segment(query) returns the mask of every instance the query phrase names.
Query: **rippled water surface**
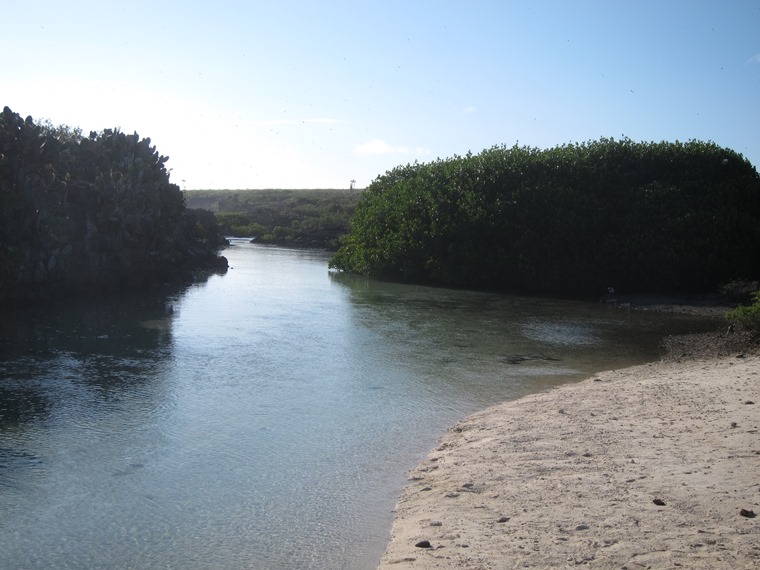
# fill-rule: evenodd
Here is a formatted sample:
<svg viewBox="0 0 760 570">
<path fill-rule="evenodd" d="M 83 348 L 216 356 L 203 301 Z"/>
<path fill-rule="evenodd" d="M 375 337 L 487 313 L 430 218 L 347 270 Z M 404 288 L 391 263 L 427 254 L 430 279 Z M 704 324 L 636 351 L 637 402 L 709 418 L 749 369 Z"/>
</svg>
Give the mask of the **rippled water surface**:
<svg viewBox="0 0 760 570">
<path fill-rule="evenodd" d="M 374 568 L 384 548 L 392 520 L 391 510 L 405 480 L 405 472 L 420 460 L 447 427 L 476 409 L 608 369 L 656 358 L 662 334 L 706 327 L 705 323 L 684 318 L 623 311 L 601 305 L 388 284 L 327 272 L 328 254 L 261 247 L 241 242 L 225 250 L 231 271 L 167 299 L 158 295 L 67 304 L 60 307 L 5 311 L 0 326 L 0 555 L 3 568 L 351 569 Z"/>
</svg>

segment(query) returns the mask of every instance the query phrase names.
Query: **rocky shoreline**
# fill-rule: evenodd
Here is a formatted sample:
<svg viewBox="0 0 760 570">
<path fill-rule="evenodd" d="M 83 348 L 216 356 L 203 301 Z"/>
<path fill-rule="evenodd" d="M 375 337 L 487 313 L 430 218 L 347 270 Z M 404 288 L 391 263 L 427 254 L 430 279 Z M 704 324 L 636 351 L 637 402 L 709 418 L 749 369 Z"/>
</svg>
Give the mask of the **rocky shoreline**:
<svg viewBox="0 0 760 570">
<path fill-rule="evenodd" d="M 390 542 L 379 569 L 469 568 L 474 569 L 591 567 L 596 568 L 747 568 L 760 566 L 760 528 L 754 514 L 760 514 L 760 415 L 760 349 L 750 336 L 726 330 L 708 334 L 667 338 L 661 362 L 601 373 L 587 380 L 489 408 L 454 425 L 427 458 L 410 473 L 410 481 L 396 507 Z"/>
</svg>

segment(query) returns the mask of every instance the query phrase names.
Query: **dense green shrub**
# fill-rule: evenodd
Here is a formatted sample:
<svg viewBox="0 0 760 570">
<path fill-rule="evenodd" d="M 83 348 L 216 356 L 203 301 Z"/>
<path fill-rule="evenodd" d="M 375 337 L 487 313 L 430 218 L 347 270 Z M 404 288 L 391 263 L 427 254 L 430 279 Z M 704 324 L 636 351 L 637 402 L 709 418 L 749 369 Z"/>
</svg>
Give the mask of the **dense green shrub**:
<svg viewBox="0 0 760 570">
<path fill-rule="evenodd" d="M 216 212 L 215 215 L 220 231 L 225 235 L 239 237 L 259 237 L 266 232 L 266 228 L 260 224 L 254 222 L 248 214 L 240 212 Z"/>
<path fill-rule="evenodd" d="M 170 182 L 165 164 L 168 158 L 160 155 L 149 139 L 110 130 L 91 133 L 86 137 L 77 129 L 35 123 L 31 117 L 23 119 L 6 106 L 0 116 L 0 299 L 59 297 L 76 292 L 105 290 L 148 284 L 210 260 L 215 263 L 219 238 L 213 214 L 187 211 L 181 190 Z"/>
<path fill-rule="evenodd" d="M 399 167 L 374 180 L 361 198 L 349 234 L 330 263 L 333 268 L 394 280 L 566 294 L 594 294 L 610 286 L 629 291 L 713 291 L 721 282 L 757 276 L 760 265 L 760 178 L 751 164 L 735 152 L 710 143 L 635 143 L 630 140 L 602 140 L 541 150 L 528 147 L 494 147 L 479 154 Z"/>
<path fill-rule="evenodd" d="M 754 293 L 753 298 L 753 303 L 749 305 L 741 305 L 729 312 L 727 316 L 729 322 L 755 334 L 760 335 L 760 291 Z"/>
</svg>

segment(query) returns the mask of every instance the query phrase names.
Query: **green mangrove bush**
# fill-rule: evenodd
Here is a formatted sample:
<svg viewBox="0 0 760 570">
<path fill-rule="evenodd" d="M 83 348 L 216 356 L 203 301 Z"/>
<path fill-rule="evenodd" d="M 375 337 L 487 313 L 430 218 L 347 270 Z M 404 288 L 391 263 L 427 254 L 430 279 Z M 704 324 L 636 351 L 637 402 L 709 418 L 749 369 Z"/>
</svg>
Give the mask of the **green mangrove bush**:
<svg viewBox="0 0 760 570">
<path fill-rule="evenodd" d="M 360 198 L 349 232 L 329 264 L 333 268 L 385 279 L 457 286 L 518 290 L 556 294 L 592 295 L 612 286 L 622 291 L 661 292 L 713 290 L 729 280 L 755 278 L 760 268 L 760 179 L 754 167 L 738 153 L 709 142 L 636 143 L 630 140 L 602 139 L 582 144 L 569 144 L 549 149 L 495 146 L 480 153 L 400 166 L 375 179 Z"/>
</svg>

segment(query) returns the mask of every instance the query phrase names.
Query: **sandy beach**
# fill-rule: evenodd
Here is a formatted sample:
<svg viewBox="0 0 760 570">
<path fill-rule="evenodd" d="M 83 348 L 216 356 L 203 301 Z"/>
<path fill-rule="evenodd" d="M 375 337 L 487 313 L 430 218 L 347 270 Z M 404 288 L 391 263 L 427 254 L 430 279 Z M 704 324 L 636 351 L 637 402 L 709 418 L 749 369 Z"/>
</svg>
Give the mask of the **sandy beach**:
<svg viewBox="0 0 760 570">
<path fill-rule="evenodd" d="M 760 357 L 756 351 L 716 350 L 707 337 L 701 344 L 677 339 L 669 346 L 670 357 L 658 362 L 599 374 L 587 380 L 489 408 L 454 425 L 425 460 L 410 472 L 410 480 L 397 505 L 389 546 L 379 566 L 384 569 L 466 568 L 471 569 L 560 568 L 578 567 L 632 569 L 647 568 L 760 568 L 760 508 Z"/>
</svg>

